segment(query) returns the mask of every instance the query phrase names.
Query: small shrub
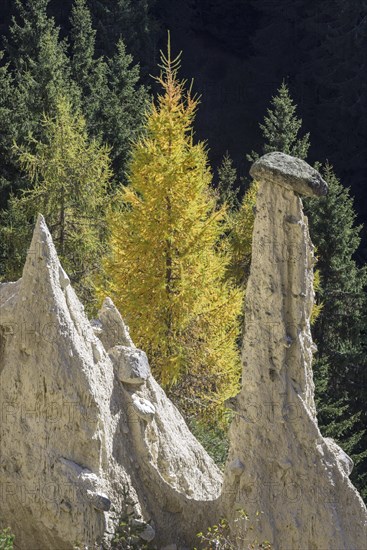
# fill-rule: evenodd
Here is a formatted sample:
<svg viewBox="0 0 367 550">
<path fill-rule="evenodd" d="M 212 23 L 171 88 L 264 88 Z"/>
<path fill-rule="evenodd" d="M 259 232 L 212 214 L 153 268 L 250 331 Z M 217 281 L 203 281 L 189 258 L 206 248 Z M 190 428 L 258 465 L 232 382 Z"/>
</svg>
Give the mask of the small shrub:
<svg viewBox="0 0 367 550">
<path fill-rule="evenodd" d="M 226 428 L 218 425 L 212 425 L 201 420 L 199 421 L 192 419 L 188 421 L 191 432 L 201 444 L 217 465 L 219 467 L 223 469 L 227 458 L 229 446 L 229 442 Z"/>
<path fill-rule="evenodd" d="M 154 547 L 143 541 L 140 537 L 141 533 L 144 531 L 146 526 L 138 523 L 134 511 L 135 504 L 130 497 L 128 488 L 124 487 L 123 491 L 124 503 L 124 509 L 111 546 L 114 550 L 154 550 Z"/>
<path fill-rule="evenodd" d="M 224 517 L 216 525 L 209 527 L 205 533 L 198 533 L 197 536 L 201 541 L 200 550 L 273 550 L 270 543 L 266 541 L 259 543 L 256 538 L 253 525 L 249 525 L 249 520 L 248 516 L 244 510 L 239 510 L 235 522 L 241 522 L 241 528 L 236 536 L 232 535 L 228 520 Z M 260 513 L 256 513 L 257 520 Z"/>
<path fill-rule="evenodd" d="M 0 550 L 13 550 L 14 536 L 15 535 L 11 534 L 10 530 L 11 529 L 7 528 L 0 531 Z"/>
</svg>

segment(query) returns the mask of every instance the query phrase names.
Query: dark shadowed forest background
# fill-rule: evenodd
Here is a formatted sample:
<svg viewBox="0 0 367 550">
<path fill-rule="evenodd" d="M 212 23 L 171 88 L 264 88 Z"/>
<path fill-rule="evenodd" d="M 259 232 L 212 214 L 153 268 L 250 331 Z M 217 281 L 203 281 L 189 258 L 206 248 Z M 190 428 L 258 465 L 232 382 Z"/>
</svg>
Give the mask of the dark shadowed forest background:
<svg viewBox="0 0 367 550">
<path fill-rule="evenodd" d="M 365 0 L 327 0 L 323 2 L 310 0 L 137 0 L 91 0 L 89 4 L 97 33 L 97 53 L 110 55 L 114 50 L 117 39 L 122 34 L 128 50 L 141 65 L 144 80 L 151 85 L 150 73 L 155 74 L 160 50 L 166 44 L 166 30 L 171 29 L 173 51 L 183 50 L 182 75 L 194 80 L 194 91 L 203 96 L 196 124 L 197 138 L 207 140 L 213 167 L 218 164 L 227 149 L 241 176 L 247 176 L 249 164 L 244 155 L 253 149 L 259 150 L 262 140 L 259 126 L 270 100 L 283 80 L 287 83 L 303 122 L 303 129 L 311 133 L 310 161 L 328 159 L 343 182 L 351 188 L 360 222 L 367 220 L 367 195 L 365 191 L 367 175 L 367 6 Z M 64 36 L 69 34 L 72 0 L 51 0 L 49 8 Z M 1 0 L 0 32 L 7 35 L 14 6 L 12 0 Z M 366 229 L 359 255 L 367 256 Z"/>
</svg>

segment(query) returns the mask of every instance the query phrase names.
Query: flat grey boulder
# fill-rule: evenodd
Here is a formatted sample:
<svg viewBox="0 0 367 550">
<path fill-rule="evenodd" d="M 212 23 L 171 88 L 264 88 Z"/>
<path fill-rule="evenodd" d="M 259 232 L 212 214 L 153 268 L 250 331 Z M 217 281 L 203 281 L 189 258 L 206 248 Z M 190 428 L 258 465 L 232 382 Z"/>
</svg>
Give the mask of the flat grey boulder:
<svg viewBox="0 0 367 550">
<path fill-rule="evenodd" d="M 143 540 L 147 542 L 151 542 L 155 537 L 155 529 L 149 524 L 143 521 L 143 520 L 136 519 L 132 521 L 132 523 L 139 531 L 139 537 Z"/>
<path fill-rule="evenodd" d="M 141 385 L 147 380 L 150 375 L 150 368 L 146 354 L 141 349 L 118 345 L 109 350 L 109 355 L 117 370 L 118 377 L 121 382 L 127 384 L 134 384 Z"/>
<path fill-rule="evenodd" d="M 254 179 L 259 180 L 263 179 L 291 190 L 299 194 L 307 196 L 322 196 L 326 195 L 328 191 L 328 187 L 325 181 L 317 171 L 304 161 L 281 152 L 272 152 L 261 157 L 251 166 L 250 173 Z"/>
</svg>

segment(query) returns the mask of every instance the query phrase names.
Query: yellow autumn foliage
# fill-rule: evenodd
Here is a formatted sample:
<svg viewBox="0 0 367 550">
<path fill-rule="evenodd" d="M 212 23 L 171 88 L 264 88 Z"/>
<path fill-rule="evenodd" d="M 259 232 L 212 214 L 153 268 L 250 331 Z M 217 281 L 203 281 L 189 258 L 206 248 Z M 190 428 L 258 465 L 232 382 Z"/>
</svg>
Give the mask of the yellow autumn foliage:
<svg viewBox="0 0 367 550">
<path fill-rule="evenodd" d="M 256 201 L 258 186 L 256 181 L 253 180 L 244 196 L 240 208 L 229 215 L 229 226 L 230 228 L 229 239 L 231 260 L 227 272 L 227 277 L 237 285 L 245 289 L 249 277 L 252 252 L 252 237 L 255 217 Z"/>
<path fill-rule="evenodd" d="M 207 411 L 219 410 L 223 401 L 238 391 L 240 364 L 236 342 L 239 331 L 238 319 L 243 298 L 242 291 L 224 278 L 230 260 L 226 238 L 225 209 L 217 210 L 215 198 L 210 187 L 212 176 L 208 163 L 206 148 L 203 143 L 194 143 L 192 126 L 199 101 L 185 90 L 185 82 L 178 80 L 179 57 L 172 61 L 169 48 L 167 57 L 162 55 L 161 75 L 157 80 L 163 91 L 147 113 L 145 135 L 134 144 L 128 175 L 128 186 L 118 189 L 109 217 L 109 226 L 111 237 L 111 254 L 104 260 L 108 282 L 104 292 L 110 294 L 129 325 L 133 341 L 147 352 L 154 375 L 179 399 L 184 409 L 195 410 L 198 401 L 204 402 Z"/>
</svg>

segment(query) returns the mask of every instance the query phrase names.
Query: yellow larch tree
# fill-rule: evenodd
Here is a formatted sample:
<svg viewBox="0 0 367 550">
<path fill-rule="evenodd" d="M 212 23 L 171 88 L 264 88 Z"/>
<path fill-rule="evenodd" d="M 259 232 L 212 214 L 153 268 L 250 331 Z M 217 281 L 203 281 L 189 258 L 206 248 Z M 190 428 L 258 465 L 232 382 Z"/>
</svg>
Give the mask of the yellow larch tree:
<svg viewBox="0 0 367 550">
<path fill-rule="evenodd" d="M 169 45 L 167 57 L 162 54 L 161 75 L 156 79 L 163 90 L 146 114 L 145 135 L 134 144 L 128 175 L 128 184 L 117 191 L 110 214 L 111 253 L 104 263 L 108 281 L 105 289 L 112 297 L 128 324 L 134 341 L 147 352 L 154 373 L 163 385 L 171 390 L 187 410 L 191 408 L 190 403 L 205 402 L 206 411 L 218 410 L 225 399 L 237 392 L 240 375 L 239 355 L 236 343 L 239 331 L 239 315 L 244 294 L 230 281 L 224 281 L 230 259 L 225 234 L 225 209 L 216 210 L 216 201 L 210 186 L 212 177 L 208 162 L 205 144 L 193 142 L 193 123 L 199 100 L 185 89 L 186 83 L 177 78 L 180 56 L 172 60 Z"/>
</svg>

